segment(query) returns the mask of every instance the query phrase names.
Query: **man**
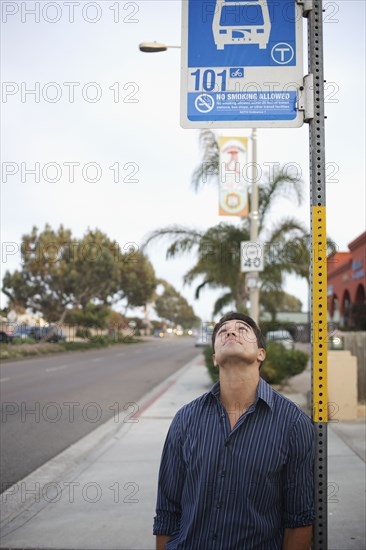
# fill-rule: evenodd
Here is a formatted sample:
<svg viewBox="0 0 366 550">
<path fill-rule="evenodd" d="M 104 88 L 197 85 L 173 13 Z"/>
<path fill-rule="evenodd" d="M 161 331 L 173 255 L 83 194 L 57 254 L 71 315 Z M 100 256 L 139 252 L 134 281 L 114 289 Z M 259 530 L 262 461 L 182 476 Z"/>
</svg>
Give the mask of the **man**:
<svg viewBox="0 0 366 550">
<path fill-rule="evenodd" d="M 157 537 L 157 550 L 309 550 L 312 536 L 312 525 L 315 519 L 313 496 L 314 433 L 311 421 L 296 405 L 272 389 L 259 375 L 259 369 L 265 358 L 265 340 L 255 322 L 248 316 L 234 312 L 223 316 L 216 325 L 212 337 L 213 361 L 219 368 L 219 380 L 210 391 L 181 408 L 174 417 L 165 442 L 160 468 L 154 533 Z"/>
</svg>

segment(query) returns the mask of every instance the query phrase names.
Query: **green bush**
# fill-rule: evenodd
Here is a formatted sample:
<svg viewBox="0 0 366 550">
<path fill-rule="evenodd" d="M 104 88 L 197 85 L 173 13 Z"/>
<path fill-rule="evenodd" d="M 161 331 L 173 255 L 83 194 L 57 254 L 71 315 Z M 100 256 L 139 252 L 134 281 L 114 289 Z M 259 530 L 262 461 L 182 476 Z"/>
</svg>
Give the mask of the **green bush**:
<svg viewBox="0 0 366 550">
<path fill-rule="evenodd" d="M 93 342 L 85 341 L 87 342 L 79 341 L 70 341 L 68 342 L 62 342 L 61 345 L 64 350 L 69 351 L 75 351 L 92 349 L 96 349 L 101 347 L 105 347 L 106 346 L 97 342 Z"/>
<path fill-rule="evenodd" d="M 305 370 L 308 360 L 308 354 L 299 350 L 286 350 L 280 343 L 272 343 L 267 346 L 266 355 L 266 359 L 260 370 L 261 377 L 270 384 L 280 384 L 292 376 L 299 374 Z M 217 381 L 219 377 L 219 369 L 214 366 L 212 359 L 212 350 L 209 345 L 202 349 L 204 355 L 207 368 L 213 382 Z"/>
<path fill-rule="evenodd" d="M 37 343 L 32 339 L 13 339 L 13 345 L 2 343 L 0 345 L 0 359 L 4 360 L 19 359 L 24 357 L 41 355 L 58 352 L 67 352 L 96 349 L 106 347 L 115 344 L 119 344 L 142 343 L 143 341 L 135 337 L 118 335 L 118 339 L 112 336 L 102 335 L 93 337 L 91 340 L 77 341 L 70 341 L 55 343 Z"/>
<path fill-rule="evenodd" d="M 14 345 L 31 344 L 35 343 L 35 339 L 31 338 L 23 338 L 17 337 L 12 339 L 11 343 Z"/>
<path fill-rule="evenodd" d="M 119 336 L 118 341 L 118 343 L 122 343 L 126 344 L 139 342 L 140 343 L 145 343 L 145 341 L 135 337 L 127 335 L 128 336 Z"/>
<path fill-rule="evenodd" d="M 77 328 L 75 336 L 79 338 L 88 339 L 92 338 L 91 337 L 91 331 L 87 328 L 79 328 L 81 327 Z"/>
<path fill-rule="evenodd" d="M 102 335 L 92 336 L 89 340 L 85 341 L 74 341 L 64 342 L 60 345 L 67 351 L 71 351 L 92 349 L 96 349 L 109 346 L 115 344 L 125 344 L 141 342 L 139 339 L 129 336 L 122 336 L 120 333 L 117 340 L 114 336 Z"/>
<path fill-rule="evenodd" d="M 204 355 L 207 368 L 209 372 L 211 378 L 214 383 L 218 380 L 219 376 L 219 368 L 214 366 L 212 358 L 212 350 L 211 346 L 205 346 L 202 350 L 202 351 Z"/>
<path fill-rule="evenodd" d="M 286 350 L 280 343 L 272 343 L 267 346 L 266 355 L 266 359 L 261 369 L 261 375 L 269 384 L 280 384 L 292 376 L 299 374 L 305 370 L 308 360 L 308 354 L 299 350 Z"/>
<path fill-rule="evenodd" d="M 128 335 L 124 335 L 118 332 L 118 333 L 108 335 L 108 340 L 110 344 L 122 344 L 120 343 L 126 344 L 139 342 L 144 344 L 144 340 L 139 340 L 141 339 L 134 337 L 136 336 Z"/>
<path fill-rule="evenodd" d="M 61 344 L 51 344 L 47 343 L 39 344 L 32 341 L 28 344 L 22 339 L 22 343 L 19 345 L 16 344 L 12 345 L 4 344 L 0 344 L 0 359 L 4 360 L 21 359 L 19 358 L 29 357 L 48 354 L 58 352 L 62 352 L 64 350 Z"/>
<path fill-rule="evenodd" d="M 108 346 L 111 342 L 111 340 L 109 336 L 105 335 L 96 335 L 90 337 L 89 342 L 93 344 L 97 344 L 103 346 Z"/>
</svg>

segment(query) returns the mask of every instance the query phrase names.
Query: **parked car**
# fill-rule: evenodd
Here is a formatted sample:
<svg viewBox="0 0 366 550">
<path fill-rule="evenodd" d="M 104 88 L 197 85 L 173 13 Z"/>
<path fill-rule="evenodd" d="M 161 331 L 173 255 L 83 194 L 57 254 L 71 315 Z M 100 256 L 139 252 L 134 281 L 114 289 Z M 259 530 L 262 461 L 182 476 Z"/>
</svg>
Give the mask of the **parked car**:
<svg viewBox="0 0 366 550">
<path fill-rule="evenodd" d="M 24 324 L 22 325 L 15 325 L 12 331 L 7 332 L 1 331 L 4 335 L 0 337 L 0 341 L 7 342 L 12 342 L 16 339 L 23 339 L 30 338 L 39 341 L 46 337 L 48 334 L 53 333 L 47 341 L 52 342 L 57 342 L 66 340 L 65 334 L 63 333 L 62 329 L 56 326 L 48 326 L 44 327 L 36 326 L 29 326 Z"/>
<path fill-rule="evenodd" d="M 294 340 L 289 331 L 285 330 L 277 330 L 275 331 L 269 331 L 266 336 L 266 339 L 267 343 L 273 342 L 277 343 L 282 344 L 285 349 L 288 350 L 293 350 L 294 348 Z"/>
<path fill-rule="evenodd" d="M 17 325 L 12 333 L 9 335 L 11 340 L 13 340 L 16 338 L 23 339 L 30 338 L 34 338 L 33 331 L 34 327 L 29 326 L 25 325 Z"/>
<path fill-rule="evenodd" d="M 214 324 L 212 323 L 203 323 L 201 329 L 198 333 L 197 336 L 195 343 L 195 347 L 200 347 L 211 346 L 212 332 L 213 334 Z"/>
<path fill-rule="evenodd" d="M 195 347 L 201 347 L 210 346 L 211 344 L 211 339 L 205 335 L 199 335 L 196 340 L 195 343 Z"/>
<path fill-rule="evenodd" d="M 33 327 L 32 336 L 36 341 L 45 340 L 48 342 L 56 342 L 65 341 L 66 337 L 61 328 L 54 326 L 48 326 L 46 327 Z"/>
<path fill-rule="evenodd" d="M 195 345 L 196 348 L 203 348 L 208 345 L 207 339 L 203 336 L 197 336 L 196 340 L 194 345 Z"/>
</svg>

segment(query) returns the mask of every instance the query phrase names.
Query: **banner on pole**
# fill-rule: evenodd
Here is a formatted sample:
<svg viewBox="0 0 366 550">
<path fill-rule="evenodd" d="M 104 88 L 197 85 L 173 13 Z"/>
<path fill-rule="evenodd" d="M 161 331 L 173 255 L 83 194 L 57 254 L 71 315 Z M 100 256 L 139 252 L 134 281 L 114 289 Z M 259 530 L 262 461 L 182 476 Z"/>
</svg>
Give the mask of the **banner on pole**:
<svg viewBox="0 0 366 550">
<path fill-rule="evenodd" d="M 246 217 L 248 214 L 248 201 L 247 186 L 245 176 L 245 172 L 247 161 L 248 137 L 219 137 L 219 164 L 220 168 L 219 173 L 219 215 L 224 216 L 235 216 Z"/>
</svg>

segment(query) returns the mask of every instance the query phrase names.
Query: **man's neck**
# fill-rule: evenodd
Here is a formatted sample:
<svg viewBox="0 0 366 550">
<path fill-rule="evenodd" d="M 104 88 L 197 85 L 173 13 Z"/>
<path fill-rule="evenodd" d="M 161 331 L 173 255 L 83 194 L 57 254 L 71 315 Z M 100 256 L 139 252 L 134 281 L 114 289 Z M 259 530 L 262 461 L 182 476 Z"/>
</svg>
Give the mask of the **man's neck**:
<svg viewBox="0 0 366 550">
<path fill-rule="evenodd" d="M 233 363 L 224 367 L 220 367 L 220 400 L 227 411 L 231 419 L 235 419 L 235 423 L 240 415 L 244 413 L 256 399 L 256 393 L 259 381 L 259 372 L 258 365 L 245 366 Z"/>
</svg>

